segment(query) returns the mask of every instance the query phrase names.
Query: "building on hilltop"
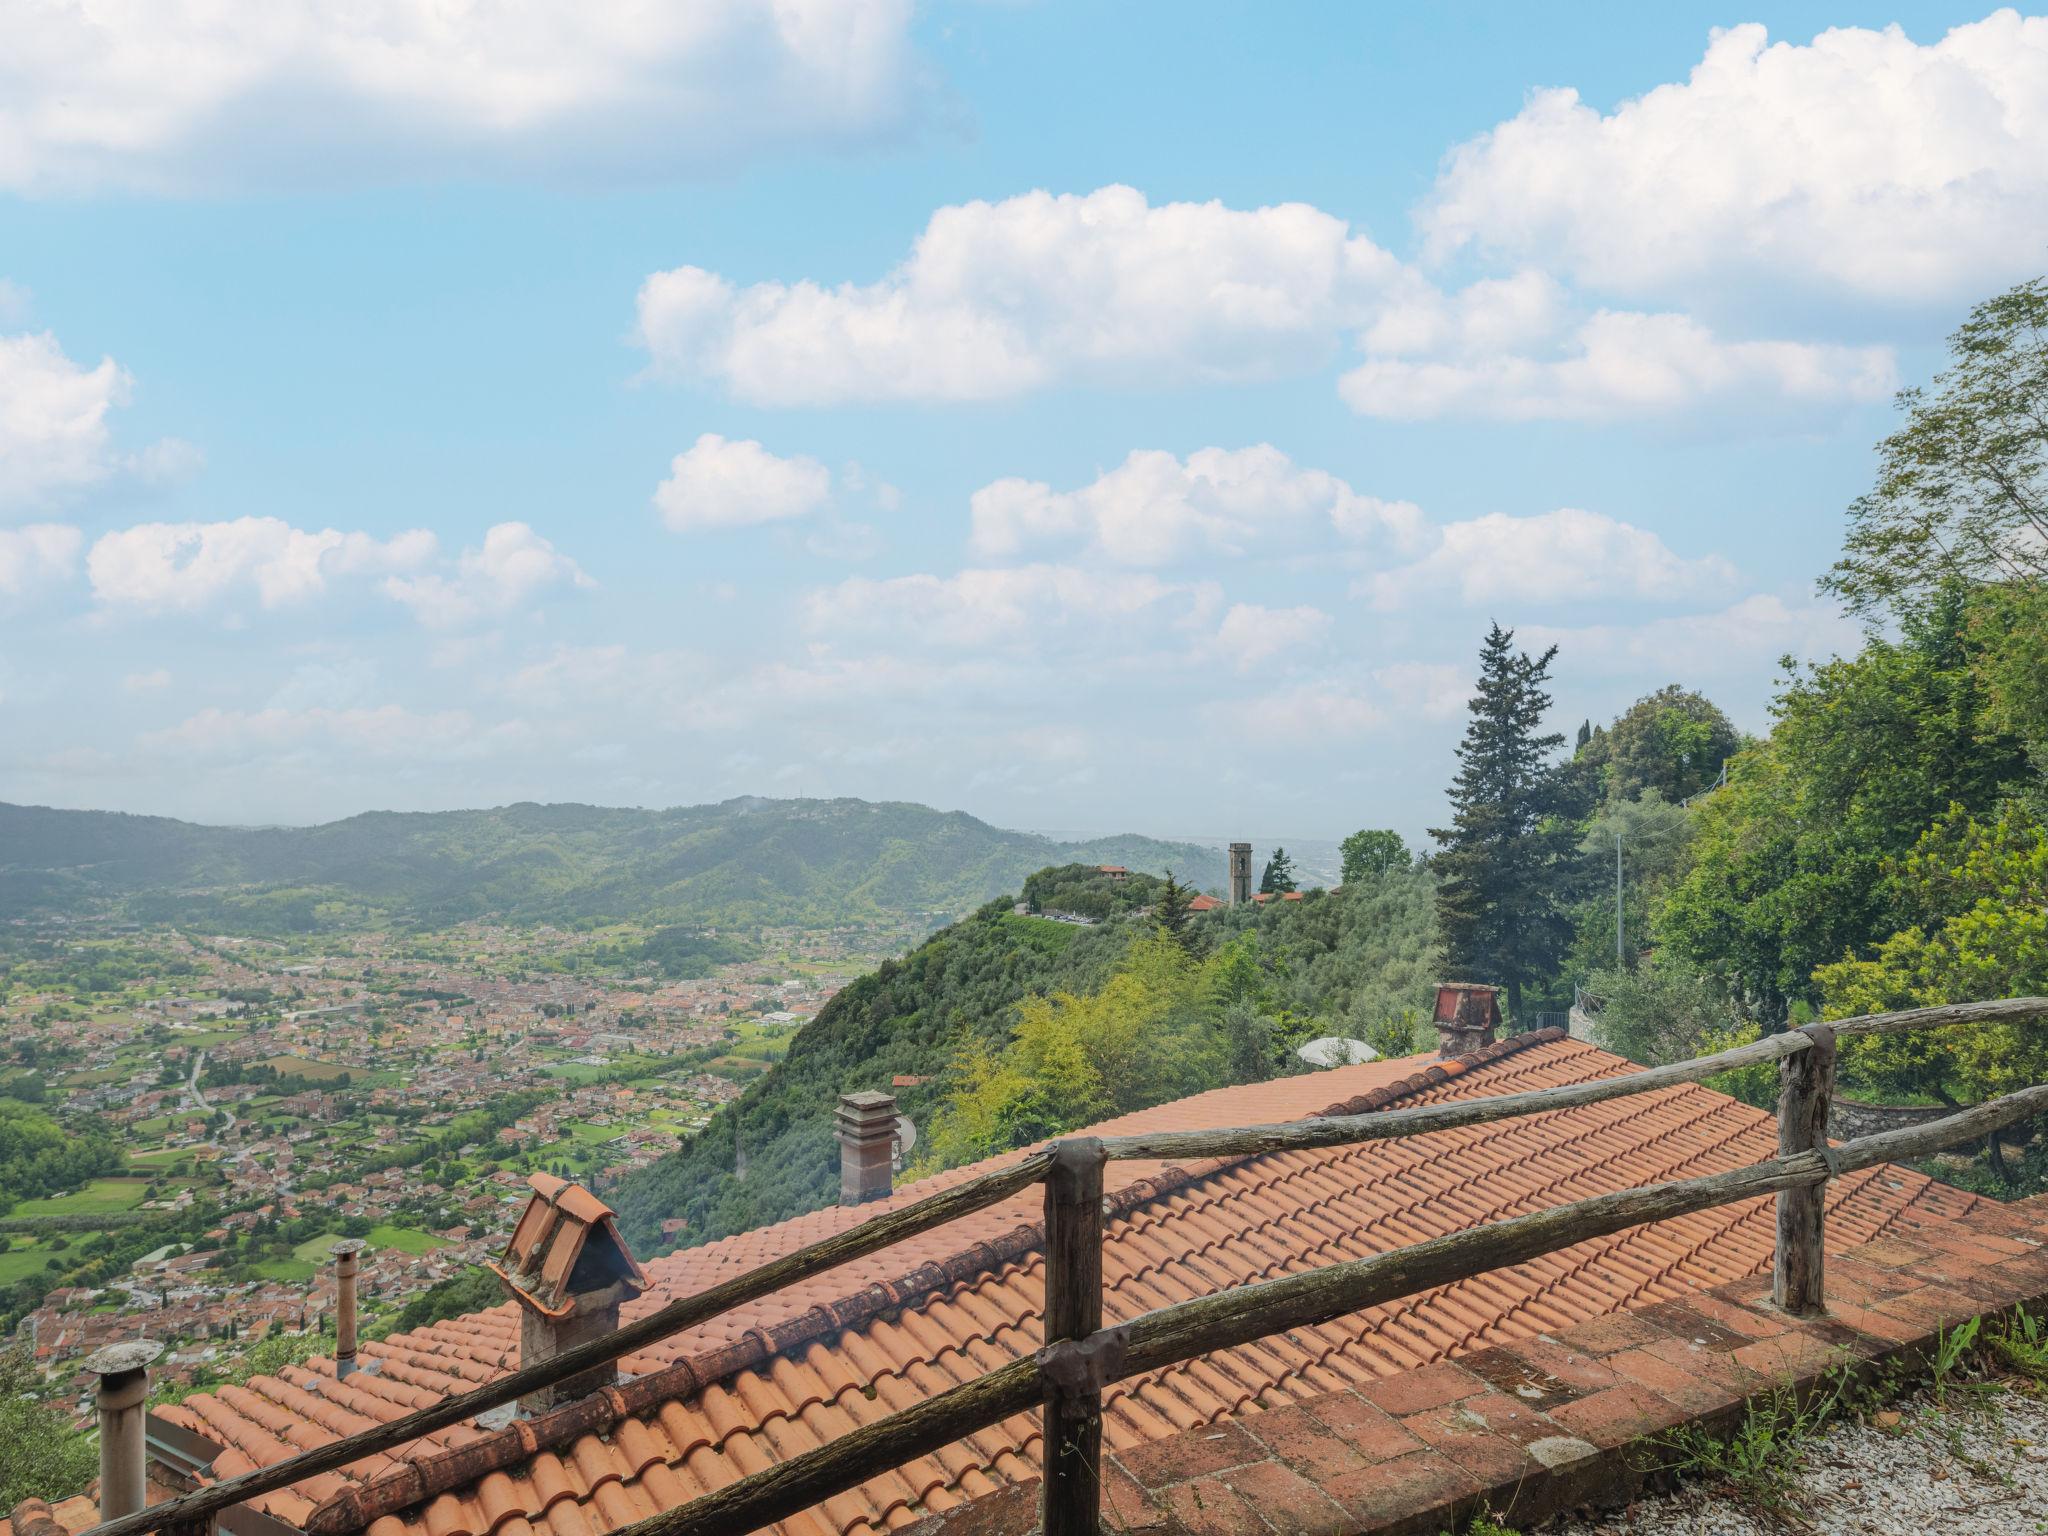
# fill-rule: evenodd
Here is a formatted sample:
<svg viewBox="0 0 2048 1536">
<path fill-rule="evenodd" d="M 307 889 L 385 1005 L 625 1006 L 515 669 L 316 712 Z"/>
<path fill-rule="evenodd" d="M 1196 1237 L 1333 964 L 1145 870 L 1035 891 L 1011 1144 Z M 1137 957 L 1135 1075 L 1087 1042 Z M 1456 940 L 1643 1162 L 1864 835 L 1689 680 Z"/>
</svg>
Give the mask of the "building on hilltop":
<svg viewBox="0 0 2048 1536">
<path fill-rule="evenodd" d="M 396 1456 L 380 1454 L 259 1501 L 269 1519 L 317 1536 L 590 1536 L 672 1508 L 1037 1350 L 1044 1291 L 1040 1190 L 1034 1189 L 898 1248 L 844 1264 L 619 1361 L 616 1381 L 565 1409 L 442 1431 Z M 1774 1118 L 1704 1086 L 1688 1085 L 1454 1131 L 1321 1149 L 1165 1164 L 1120 1161 L 1108 1167 L 1103 1272 L 1106 1322 L 1286 1273 L 1373 1254 L 1566 1200 L 1740 1166 L 1776 1155 Z M 1534 1261 L 1113 1384 L 1104 1395 L 1104 1451 L 1125 1458 L 1149 1445 L 1400 1377 L 1617 1313 L 1681 1301 L 1771 1269 L 1774 1225 L 1768 1196 L 1594 1239 Z M 360 1346 L 360 1367 L 344 1381 L 320 1358 L 152 1411 L 199 1478 L 217 1481 L 391 1419 L 516 1368 L 536 1308 L 510 1302 Z M 1445 1023 L 1446 1054 L 1385 1060 L 1200 1094 L 1090 1128 L 1094 1134 L 1229 1127 L 1541 1089 L 1630 1074 L 1633 1063 L 1549 1030 L 1459 1049 L 1479 1002 L 1469 990 Z M 1041 1458 L 1038 1414 L 1024 1414 L 781 1522 L 789 1536 L 873 1536 L 1036 1478 Z M 1014 1153 L 900 1188 L 873 1202 L 836 1206 L 635 1266 L 609 1253 L 594 1282 L 646 1286 L 621 1307 L 628 1320 L 1024 1154 Z M 1874 1166 L 1826 1186 L 1829 1247 L 1935 1233 L 1990 1202 L 1896 1166 Z M 545 1239 L 546 1210 L 522 1222 L 524 1267 L 571 1266 L 534 1295 L 542 1310 L 574 1304 L 576 1258 Z M 610 1244 L 609 1212 L 593 1196 L 565 1185 L 536 1201 Z M 93 1523 L 91 1505 L 72 1499 L 57 1512 L 68 1531 Z"/>
</svg>

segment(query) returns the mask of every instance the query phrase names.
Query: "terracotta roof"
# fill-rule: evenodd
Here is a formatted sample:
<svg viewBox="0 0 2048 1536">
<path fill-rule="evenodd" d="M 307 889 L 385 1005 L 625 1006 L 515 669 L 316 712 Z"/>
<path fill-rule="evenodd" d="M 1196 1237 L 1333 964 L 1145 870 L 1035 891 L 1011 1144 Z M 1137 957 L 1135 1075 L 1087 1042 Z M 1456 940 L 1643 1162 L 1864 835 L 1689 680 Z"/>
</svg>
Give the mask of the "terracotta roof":
<svg viewBox="0 0 2048 1536">
<path fill-rule="evenodd" d="M 465 1426 L 441 1433 L 403 1465 L 382 1456 L 267 1500 L 270 1512 L 301 1526 L 326 1499 L 318 1530 L 368 1528 L 370 1536 L 595 1536 L 817 1445 L 1038 1348 L 1043 1284 L 1036 1190 L 942 1230 L 824 1274 L 622 1362 L 634 1379 L 545 1417 L 492 1432 Z M 1740 1166 L 1775 1153 L 1772 1117 L 1701 1087 L 1690 1086 L 1427 1137 L 1189 1165 L 1113 1164 L 1104 1260 L 1105 1310 L 1111 1320 L 1274 1275 L 1370 1254 L 1471 1225 L 1614 1189 Z M 1424 1363 L 1768 1271 L 1774 1232 L 1770 1201 L 1760 1199 L 1586 1243 L 1534 1262 L 1116 1385 L 1107 1397 L 1104 1434 L 1114 1450 L 1388 1376 Z M 157 1411 L 228 1448 L 212 1472 L 223 1477 L 395 1415 L 512 1367 L 518 1323 L 509 1304 L 361 1348 L 377 1368 L 338 1383 L 324 1359 Z M 1553 1031 L 1515 1038 L 1459 1062 L 1381 1061 L 1205 1094 L 1106 1123 L 1101 1132 L 1224 1126 L 1545 1087 L 1626 1073 L 1631 1064 Z M 1024 1415 L 792 1518 L 781 1529 L 810 1536 L 871 1536 L 1036 1474 L 1037 1416 Z M 649 1293 L 627 1307 L 629 1317 L 973 1174 L 961 1168 L 855 1210 L 836 1207 L 649 1263 Z M 1946 1221 L 1985 1202 L 1901 1168 L 1880 1166 L 1828 1187 L 1831 1248 Z"/>
</svg>

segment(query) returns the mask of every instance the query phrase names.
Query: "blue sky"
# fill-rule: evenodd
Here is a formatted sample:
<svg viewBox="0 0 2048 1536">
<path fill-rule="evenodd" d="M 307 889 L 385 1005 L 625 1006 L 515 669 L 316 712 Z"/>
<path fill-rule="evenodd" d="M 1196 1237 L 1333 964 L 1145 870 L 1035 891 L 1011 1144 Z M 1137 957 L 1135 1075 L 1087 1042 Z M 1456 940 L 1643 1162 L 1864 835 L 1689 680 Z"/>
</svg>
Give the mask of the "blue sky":
<svg viewBox="0 0 2048 1536">
<path fill-rule="evenodd" d="M 1903 384 L 1924 380 L 1969 304 L 2048 265 L 2048 19 L 1946 6 L 1313 7 L 711 2 L 677 18 L 509 1 L 443 9 L 280 2 L 229 28 L 195 5 L 98 0 L 56 12 L 0 0 L 16 56 L 0 62 L 0 798 L 247 823 L 538 799 L 672 805 L 753 792 L 916 799 L 1023 826 L 1324 837 L 1374 823 L 1416 834 L 1439 815 L 1474 655 L 1490 618 L 1556 644 L 1560 728 L 1676 680 L 1762 728 L 1779 654 L 1826 655 L 1856 634 L 1814 591 Z"/>
</svg>

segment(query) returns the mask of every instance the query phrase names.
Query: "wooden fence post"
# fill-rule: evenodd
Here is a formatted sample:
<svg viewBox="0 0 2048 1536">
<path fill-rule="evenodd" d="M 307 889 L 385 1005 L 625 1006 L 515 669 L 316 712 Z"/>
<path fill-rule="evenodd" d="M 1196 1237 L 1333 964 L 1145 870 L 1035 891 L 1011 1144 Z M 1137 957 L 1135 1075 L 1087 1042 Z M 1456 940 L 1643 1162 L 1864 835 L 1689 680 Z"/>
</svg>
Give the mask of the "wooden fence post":
<svg viewBox="0 0 2048 1536">
<path fill-rule="evenodd" d="M 1773 1273 L 1773 1301 L 1786 1312 L 1799 1316 L 1818 1315 L 1825 1310 L 1824 1261 L 1824 1208 L 1827 1183 L 1783 1190 L 1776 1197 L 1776 1243 Z M 1836 1042 L 1832 1028 L 1815 1024 L 1804 1031 L 1813 1041 L 1812 1047 L 1780 1061 L 1779 1156 L 1786 1157 L 1812 1151 L 1827 1152 L 1829 1108 L 1835 1076 Z"/>
<path fill-rule="evenodd" d="M 1045 1185 L 1046 1243 L 1045 1288 L 1046 1391 L 1043 1410 L 1044 1469 L 1041 1530 L 1044 1536 L 1098 1536 L 1100 1505 L 1101 1383 L 1092 1353 L 1079 1344 L 1101 1330 L 1104 1147 L 1094 1137 L 1058 1141 Z"/>
</svg>

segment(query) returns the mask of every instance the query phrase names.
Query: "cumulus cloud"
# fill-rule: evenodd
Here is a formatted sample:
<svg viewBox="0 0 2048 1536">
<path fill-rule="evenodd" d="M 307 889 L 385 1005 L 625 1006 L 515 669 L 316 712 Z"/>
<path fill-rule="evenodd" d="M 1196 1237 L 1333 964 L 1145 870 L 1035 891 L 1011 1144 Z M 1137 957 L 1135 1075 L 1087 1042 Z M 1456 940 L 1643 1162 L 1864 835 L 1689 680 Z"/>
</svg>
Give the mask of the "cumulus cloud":
<svg viewBox="0 0 2048 1536">
<path fill-rule="evenodd" d="M 1594 512 L 1568 508 L 1526 517 L 1496 513 L 1443 526 L 1436 548 L 1413 564 L 1365 578 L 1355 589 L 1382 608 L 1392 609 L 1438 602 L 1448 593 L 1471 605 L 1506 599 L 1564 602 L 1599 597 L 1667 601 L 1723 591 L 1736 578 L 1733 566 L 1719 555 L 1688 559 L 1677 554 L 1656 533 Z"/>
<path fill-rule="evenodd" d="M 1229 662 L 1239 672 L 1251 671 L 1281 655 L 1321 644 L 1333 625 L 1329 614 L 1309 605 L 1276 609 L 1254 604 L 1233 604 L 1223 616 L 1212 642 L 1205 650 Z"/>
<path fill-rule="evenodd" d="M 1413 548 L 1421 538 L 1423 515 L 1414 504 L 1362 495 L 1334 474 L 1295 466 L 1286 454 L 1266 443 L 1239 450 L 1204 448 L 1181 459 L 1159 450 L 1133 451 L 1121 465 L 1075 491 L 1061 492 L 1044 483 L 1010 477 L 985 486 L 971 497 L 971 547 L 978 556 L 1001 559 L 1050 542 L 1080 543 L 1089 551 L 1121 565 L 1157 566 L 1203 554 L 1242 554 L 1260 539 L 1319 530 L 1356 544 L 1382 536 L 1401 549 Z"/>
<path fill-rule="evenodd" d="M 868 142 L 903 129 L 926 91 L 908 40 L 911 0 L 697 0 L 685 6 L 597 0 L 571 7 L 548 0 L 461 0 L 430 6 L 407 0 L 275 0 L 252 10 L 189 0 L 81 0 L 13 9 L 0 59 L 0 186 L 54 194 L 117 188 L 162 194 L 463 175 L 614 181 L 712 169 L 782 146 Z"/>
<path fill-rule="evenodd" d="M 2008 8 L 1922 46 L 1899 29 L 1832 28 L 1805 45 L 1769 43 L 1764 26 L 1751 23 L 1716 33 L 1686 82 L 1665 84 L 1603 115 L 1568 88 L 1537 91 L 1518 114 L 1453 152 L 1418 220 L 1437 254 L 1465 247 L 1565 271 L 1581 282 L 1618 291 L 1663 292 L 1754 274 L 1846 288 L 1882 300 L 1958 299 L 2034 271 L 2048 230 L 2048 17 L 2024 18 Z"/>
<path fill-rule="evenodd" d="M 94 596 L 104 605 L 158 612 L 201 610 L 240 590 L 252 590 L 263 608 L 278 608 L 320 595 L 334 578 L 377 575 L 416 568 L 432 558 L 438 546 L 432 533 L 412 529 L 382 541 L 367 533 L 299 529 L 276 517 L 250 517 L 214 522 L 148 523 L 104 534 L 94 542 L 86 560 Z"/>
<path fill-rule="evenodd" d="M 432 628 L 453 628 L 508 613 L 544 591 L 561 586 L 592 588 L 596 583 L 573 561 L 523 521 L 499 523 L 488 530 L 481 547 L 463 550 L 453 575 L 431 572 L 415 576 L 391 576 L 382 584 L 385 594 L 409 607 L 420 622 Z"/>
<path fill-rule="evenodd" d="M 16 529 L 0 528 L 0 596 L 18 596 L 69 577 L 75 568 L 83 537 L 77 528 L 56 524 L 34 524 Z"/>
<path fill-rule="evenodd" d="M 1341 397 L 1360 414 L 1402 420 L 1463 417 L 1515 420 L 1589 420 L 1667 414 L 1701 405 L 1748 410 L 1882 400 L 1896 389 L 1897 375 L 1891 349 L 1775 340 L 1727 340 L 1686 315 L 1602 311 L 1563 331 L 1553 344 L 1533 353 L 1502 349 L 1452 327 L 1446 339 L 1426 314 L 1414 317 L 1414 335 L 1448 340 L 1448 356 L 1372 356 L 1340 379 Z M 1399 318 L 1379 328 L 1380 335 L 1396 330 Z"/>
<path fill-rule="evenodd" d="M 1018 567 L 966 569 L 949 576 L 922 573 L 890 578 L 852 578 L 808 594 L 804 609 L 806 627 L 814 633 L 845 637 L 882 634 L 925 646 L 1027 646 L 1036 650 L 1064 648 L 1113 630 L 1128 636 L 1131 623 L 1141 619 L 1188 629 L 1209 622 L 1220 605 L 1220 593 L 1213 583 L 1171 583 L 1146 574 L 1124 574 L 1064 565 L 1036 564 Z"/>
<path fill-rule="evenodd" d="M 831 498 L 831 474 L 823 465 L 805 456 L 779 457 L 755 440 L 729 440 L 717 434 L 704 433 L 688 451 L 674 456 L 669 475 L 655 491 L 654 500 L 667 526 L 678 533 L 756 525 L 805 517 L 824 508 Z"/>
<path fill-rule="evenodd" d="M 1356 686 L 1333 682 L 1314 682 L 1268 692 L 1229 707 L 1229 719 L 1253 740 L 1298 742 L 1357 736 L 1383 728 L 1389 718 L 1383 705 Z"/>
<path fill-rule="evenodd" d="M 901 265 L 876 284 L 762 283 L 741 286 L 694 265 L 656 273 L 643 283 L 638 302 L 640 337 L 660 373 L 715 381 L 742 398 L 766 404 L 813 404 L 882 399 L 966 400 L 1008 397 L 1060 381 L 1150 382 L 1162 375 L 1209 381 L 1260 378 L 1328 359 L 1340 331 L 1369 321 L 1383 293 L 1406 282 L 1400 263 L 1340 219 L 1302 203 L 1236 211 L 1216 202 L 1151 205 L 1136 189 L 1111 185 L 1085 195 L 1033 192 L 994 203 L 980 201 L 938 209 Z"/>
<path fill-rule="evenodd" d="M 1830 603 L 1790 602 L 1774 594 L 1752 594 L 1722 608 L 1700 613 L 1665 616 L 1635 625 L 1608 624 L 1572 627 L 1522 625 L 1517 638 L 1530 646 L 1560 645 L 1575 667 L 1626 676 L 1676 675 L 1754 679 L 1784 654 L 1812 660 L 1856 652 L 1862 639 L 1859 628 Z"/>
<path fill-rule="evenodd" d="M 71 361 L 50 333 L 0 336 L 0 506 L 31 503 L 105 479 L 116 468 L 107 416 L 113 407 L 126 401 L 132 385 L 131 377 L 109 357 L 90 367 Z"/>
</svg>

